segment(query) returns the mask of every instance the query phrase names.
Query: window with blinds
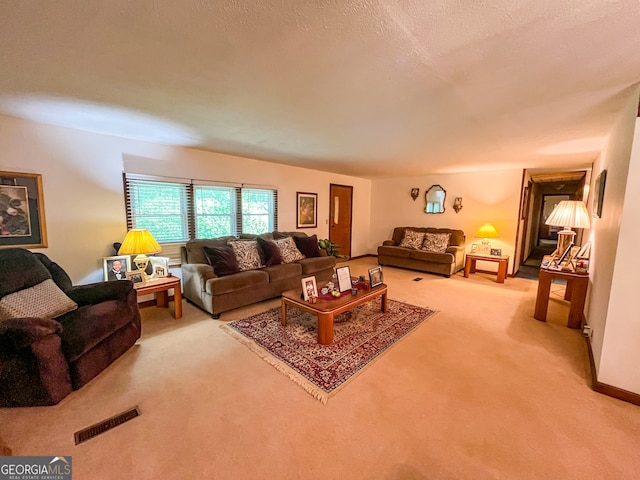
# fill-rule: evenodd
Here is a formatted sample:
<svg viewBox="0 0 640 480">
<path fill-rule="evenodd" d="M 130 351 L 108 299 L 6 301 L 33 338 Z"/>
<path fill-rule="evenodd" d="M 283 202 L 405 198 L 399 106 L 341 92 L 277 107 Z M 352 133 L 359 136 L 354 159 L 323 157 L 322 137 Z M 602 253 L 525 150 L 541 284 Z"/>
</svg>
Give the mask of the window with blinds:
<svg viewBox="0 0 640 480">
<path fill-rule="evenodd" d="M 147 228 L 163 247 L 162 255 L 170 257 L 172 265 L 180 262 L 180 246 L 190 239 L 199 238 L 212 238 L 243 233 L 256 234 L 277 230 L 277 190 L 250 187 L 213 185 L 208 182 L 124 174 L 127 228 Z"/>
</svg>

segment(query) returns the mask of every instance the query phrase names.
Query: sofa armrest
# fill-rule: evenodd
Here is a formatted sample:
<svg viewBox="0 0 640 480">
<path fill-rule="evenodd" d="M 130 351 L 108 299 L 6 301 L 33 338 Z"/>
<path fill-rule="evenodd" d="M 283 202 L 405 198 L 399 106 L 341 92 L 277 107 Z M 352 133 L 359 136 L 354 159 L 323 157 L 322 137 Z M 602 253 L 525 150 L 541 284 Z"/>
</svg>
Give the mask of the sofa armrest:
<svg viewBox="0 0 640 480">
<path fill-rule="evenodd" d="M 194 264 L 182 264 L 183 283 L 186 289 L 186 284 L 193 284 L 195 282 L 199 291 L 204 291 L 207 280 L 217 277 L 212 266 L 208 264 L 192 263 Z"/>
<path fill-rule="evenodd" d="M 451 245 L 447 247 L 446 252 L 446 253 L 450 253 L 456 256 L 461 253 L 464 253 L 465 249 L 465 246 L 463 246 Z"/>
<path fill-rule="evenodd" d="M 14 318 L 6 320 L 0 322 L 0 351 L 9 352 L 15 352 L 27 347 L 40 339 L 53 334 L 60 334 L 62 331 L 62 325 L 54 319 L 29 317 L 27 318 Z"/>
<path fill-rule="evenodd" d="M 113 280 L 115 281 L 99 282 L 90 284 L 73 286 L 65 293 L 79 305 L 93 305 L 110 300 L 116 300 L 126 302 L 129 294 L 134 287 L 132 282 L 128 280 Z"/>
<path fill-rule="evenodd" d="M 396 242 L 392 240 L 385 240 L 382 245 L 385 246 L 396 246 L 398 245 L 397 242 Z"/>
</svg>

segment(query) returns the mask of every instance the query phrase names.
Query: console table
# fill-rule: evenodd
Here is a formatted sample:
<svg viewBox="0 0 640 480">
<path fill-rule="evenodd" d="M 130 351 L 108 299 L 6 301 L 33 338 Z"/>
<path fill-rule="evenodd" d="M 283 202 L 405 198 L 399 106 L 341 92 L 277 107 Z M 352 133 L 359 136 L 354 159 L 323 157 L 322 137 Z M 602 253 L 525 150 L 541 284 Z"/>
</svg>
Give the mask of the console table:
<svg viewBox="0 0 640 480">
<path fill-rule="evenodd" d="M 566 279 L 567 283 L 564 299 L 570 302 L 570 308 L 567 327 L 577 329 L 581 327 L 584 317 L 584 309 L 589 278 L 587 274 L 578 274 L 570 272 L 557 271 L 541 268 L 539 274 L 539 280 L 535 307 L 534 318 L 540 321 L 546 321 L 549 297 L 552 280 L 556 278 Z"/>
<path fill-rule="evenodd" d="M 497 279 L 496 283 L 504 283 L 507 273 L 509 256 L 494 256 L 475 254 L 471 253 L 466 255 L 464 273 L 464 277 L 468 278 L 471 273 L 476 273 L 476 261 L 478 260 L 498 263 Z"/>
</svg>

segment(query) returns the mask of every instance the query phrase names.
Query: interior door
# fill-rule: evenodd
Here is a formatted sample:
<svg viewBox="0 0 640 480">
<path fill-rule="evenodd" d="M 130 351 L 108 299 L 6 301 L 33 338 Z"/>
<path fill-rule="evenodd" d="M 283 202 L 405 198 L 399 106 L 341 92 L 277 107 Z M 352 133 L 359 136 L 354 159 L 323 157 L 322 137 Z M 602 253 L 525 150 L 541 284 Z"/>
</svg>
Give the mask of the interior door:
<svg viewBox="0 0 640 480">
<path fill-rule="evenodd" d="M 352 219 L 353 186 L 330 184 L 330 205 L 329 210 L 330 214 L 329 223 L 329 240 L 333 243 L 341 245 L 338 250 L 340 254 L 350 257 L 351 253 Z"/>
</svg>

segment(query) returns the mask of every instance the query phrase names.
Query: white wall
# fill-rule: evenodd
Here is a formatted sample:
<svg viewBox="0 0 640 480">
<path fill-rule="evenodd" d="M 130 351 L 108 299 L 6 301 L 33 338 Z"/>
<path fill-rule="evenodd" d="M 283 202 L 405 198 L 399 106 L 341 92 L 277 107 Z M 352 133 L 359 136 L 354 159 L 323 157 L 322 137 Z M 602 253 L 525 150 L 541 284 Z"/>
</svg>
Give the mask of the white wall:
<svg viewBox="0 0 640 480">
<path fill-rule="evenodd" d="M 501 237 L 489 240 L 493 248 L 501 248 L 504 255 L 510 255 L 509 272 L 513 272 L 513 256 L 516 239 L 522 177 L 522 169 L 486 172 L 476 172 L 397 178 L 372 181 L 371 232 L 368 248 L 370 253 L 375 253 L 384 240 L 390 239 L 394 228 L 400 226 L 422 226 L 460 229 L 465 232 L 468 252 L 471 244 L 482 242 L 473 235 L 483 223 L 493 223 Z M 428 214 L 424 213 L 425 203 L 425 193 L 433 183 L 441 185 L 446 192 L 445 212 L 441 214 Z M 455 197 L 459 196 L 463 198 L 463 208 L 457 215 L 452 207 Z M 496 271 L 496 263 L 483 262 L 478 268 Z M 420 196 L 415 201 L 410 197 L 411 187 L 420 187 Z"/>
<path fill-rule="evenodd" d="M 371 184 L 369 180 L 264 162 L 181 147 L 161 145 L 46 125 L 0 115 L 0 170 L 42 174 L 48 239 L 48 249 L 37 249 L 62 265 L 76 283 L 87 283 L 102 280 L 102 257 L 112 255 L 112 243 L 122 241 L 126 233 L 126 226 L 122 174 L 125 168 L 130 172 L 256 184 L 276 187 L 279 192 L 279 230 L 295 230 L 296 191 L 318 192 L 318 229 L 304 229 L 309 234 L 317 233 L 320 238 L 328 238 L 329 183 L 336 183 L 354 186 L 352 256 L 367 254 L 370 212 Z"/>
<path fill-rule="evenodd" d="M 587 323 L 592 327 L 593 333 L 591 343 L 599 381 L 640 394 L 640 379 L 636 366 L 640 358 L 637 346 L 640 341 L 640 333 L 637 326 L 640 284 L 633 267 L 633 245 L 637 240 L 640 229 L 637 224 L 637 208 L 640 190 L 639 164 L 640 156 L 636 149 L 631 160 L 631 148 L 634 136 L 638 137 L 636 122 L 638 90 L 630 97 L 628 105 L 613 129 L 607 144 L 594 164 L 590 187 L 589 210 L 593 210 L 594 184 L 599 174 L 606 169 L 607 173 L 601 218 L 593 217 L 589 239 L 592 243 L 590 273 L 591 286 L 587 303 Z"/>
</svg>

